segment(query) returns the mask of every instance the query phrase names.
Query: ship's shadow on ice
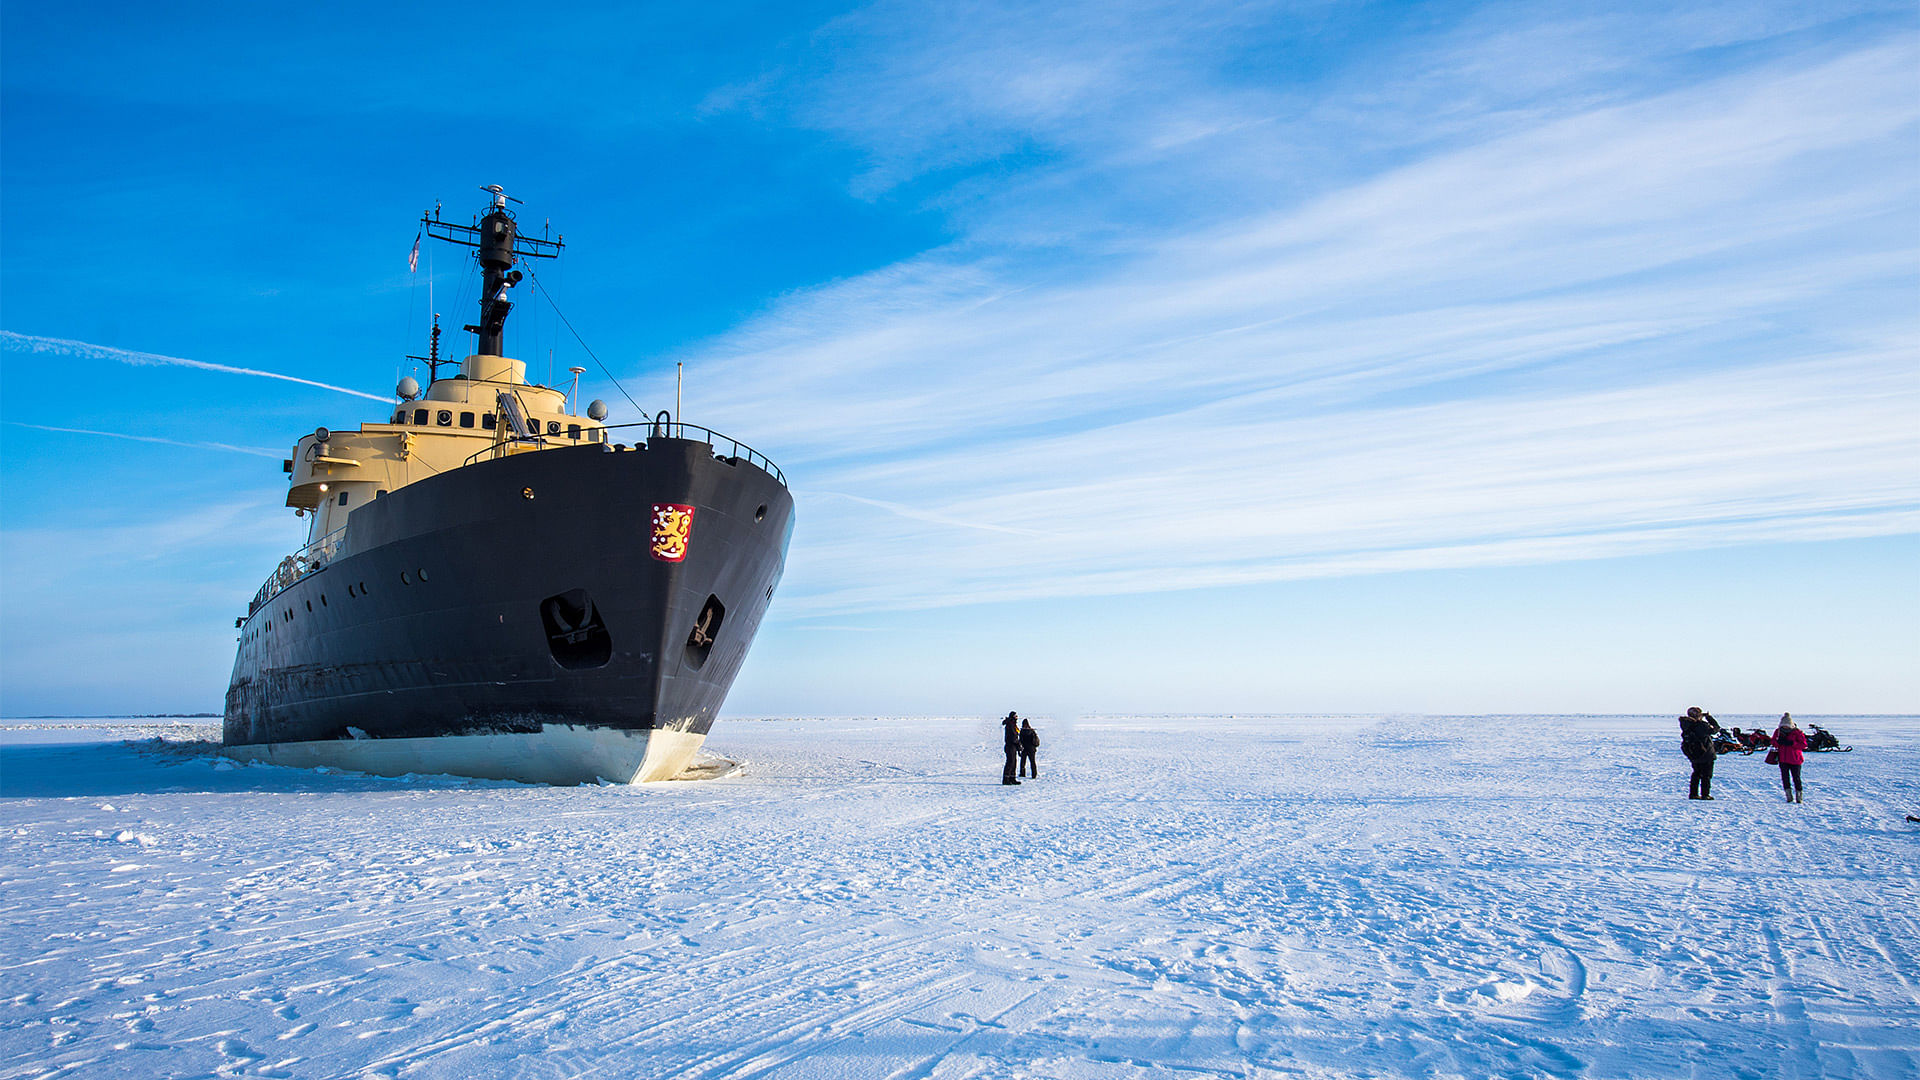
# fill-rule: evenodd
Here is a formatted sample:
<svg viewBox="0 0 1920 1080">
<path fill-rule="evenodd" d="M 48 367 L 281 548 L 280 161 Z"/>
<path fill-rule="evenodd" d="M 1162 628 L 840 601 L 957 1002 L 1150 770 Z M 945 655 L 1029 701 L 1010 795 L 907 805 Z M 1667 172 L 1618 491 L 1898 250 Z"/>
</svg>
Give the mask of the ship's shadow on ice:
<svg viewBox="0 0 1920 1080">
<path fill-rule="evenodd" d="M 322 768 L 304 769 L 238 762 L 221 755 L 218 740 L 151 738 L 120 741 L 87 741 L 0 745 L 0 799 L 82 797 L 161 793 L 282 792 L 292 793 L 419 789 L 432 787 L 523 786 L 509 782 L 476 780 L 447 776 L 414 776 L 391 778 Z"/>
<path fill-rule="evenodd" d="M 0 745 L 0 799 L 86 797 L 155 793 L 281 792 L 293 793 L 476 788 L 543 788 L 547 785 L 440 775 L 412 775 L 392 777 L 327 768 L 298 768 L 236 761 L 222 755 L 218 739 L 148 738 L 118 741 L 85 741 Z M 730 779 L 747 774 L 746 763 L 703 752 L 680 774 L 665 783 Z"/>
</svg>

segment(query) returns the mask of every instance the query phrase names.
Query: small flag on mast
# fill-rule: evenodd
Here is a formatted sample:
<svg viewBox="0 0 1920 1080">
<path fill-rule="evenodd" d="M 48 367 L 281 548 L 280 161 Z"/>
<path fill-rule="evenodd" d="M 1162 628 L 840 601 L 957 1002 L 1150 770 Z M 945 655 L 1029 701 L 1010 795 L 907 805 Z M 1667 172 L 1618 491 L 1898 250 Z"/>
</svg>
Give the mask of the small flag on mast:
<svg viewBox="0 0 1920 1080">
<path fill-rule="evenodd" d="M 412 246 L 408 259 L 410 273 L 417 272 L 417 266 L 420 248 L 420 242 L 421 236 L 418 232 Z"/>
</svg>

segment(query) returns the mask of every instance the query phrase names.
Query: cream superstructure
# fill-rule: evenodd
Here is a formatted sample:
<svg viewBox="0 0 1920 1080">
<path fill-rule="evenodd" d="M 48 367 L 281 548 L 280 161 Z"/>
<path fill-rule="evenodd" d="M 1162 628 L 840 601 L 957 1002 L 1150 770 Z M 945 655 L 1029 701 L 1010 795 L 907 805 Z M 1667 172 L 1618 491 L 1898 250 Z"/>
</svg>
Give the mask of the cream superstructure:
<svg viewBox="0 0 1920 1080">
<path fill-rule="evenodd" d="M 590 414 L 605 415 L 604 405 L 596 401 L 585 416 L 574 411 L 567 391 L 526 383 L 525 362 L 501 356 L 475 355 L 465 358 L 460 373 L 434 381 L 423 394 L 402 396 L 386 421 L 362 423 L 357 431 L 316 432 L 300 439 L 284 466 L 291 479 L 286 505 L 313 515 L 308 542 L 315 543 L 343 528 L 353 510 L 415 481 L 493 457 L 607 440 L 605 425 Z M 517 437 L 500 399 L 504 393 L 516 403 L 529 435 L 538 435 L 539 441 Z"/>
</svg>

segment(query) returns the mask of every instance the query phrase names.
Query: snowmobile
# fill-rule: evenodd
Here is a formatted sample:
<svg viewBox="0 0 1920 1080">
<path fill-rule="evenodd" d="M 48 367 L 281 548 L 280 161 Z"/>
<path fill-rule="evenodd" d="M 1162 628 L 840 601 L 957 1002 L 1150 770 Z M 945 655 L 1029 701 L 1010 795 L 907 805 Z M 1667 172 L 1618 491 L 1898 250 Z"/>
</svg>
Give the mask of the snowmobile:
<svg viewBox="0 0 1920 1080">
<path fill-rule="evenodd" d="M 1851 752 L 1854 748 L 1850 745 L 1844 747 L 1840 746 L 1837 739 L 1832 733 L 1817 725 L 1809 725 L 1808 743 L 1807 750 L 1811 752 Z"/>
</svg>

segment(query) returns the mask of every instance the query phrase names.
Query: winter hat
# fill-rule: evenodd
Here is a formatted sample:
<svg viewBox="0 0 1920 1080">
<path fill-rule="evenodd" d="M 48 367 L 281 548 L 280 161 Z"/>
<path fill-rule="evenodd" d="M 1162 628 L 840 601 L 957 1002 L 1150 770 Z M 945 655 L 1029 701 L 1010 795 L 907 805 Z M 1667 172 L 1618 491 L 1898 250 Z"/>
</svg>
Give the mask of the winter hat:
<svg viewBox="0 0 1920 1080">
<path fill-rule="evenodd" d="M 1791 717 L 1790 713 L 1783 713 L 1780 723 L 1780 727 L 1794 729 L 1798 728 L 1797 722 Z"/>
<path fill-rule="evenodd" d="M 1697 718 L 1701 716 L 1703 711 L 1701 708 L 1696 706 L 1697 707 L 1690 707 L 1687 711 L 1687 715 L 1690 717 Z"/>
</svg>

